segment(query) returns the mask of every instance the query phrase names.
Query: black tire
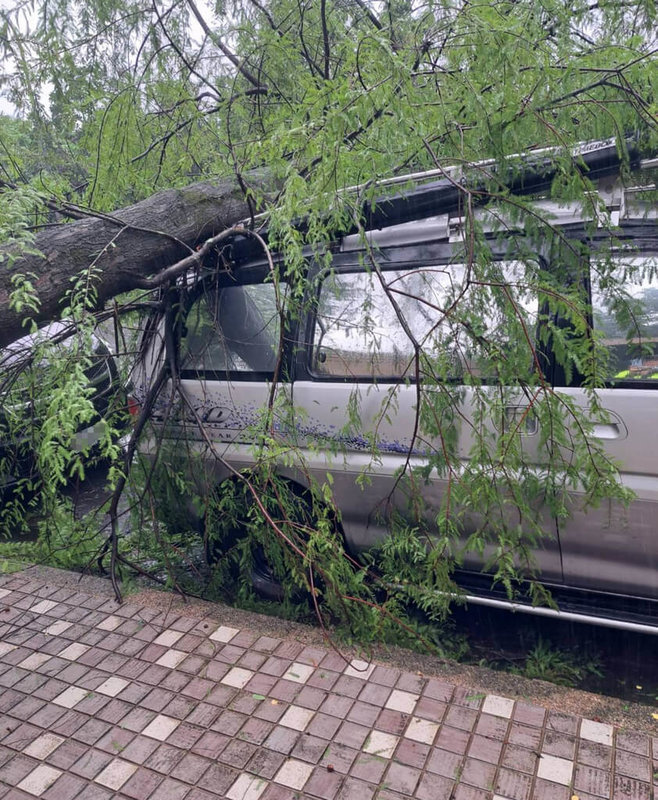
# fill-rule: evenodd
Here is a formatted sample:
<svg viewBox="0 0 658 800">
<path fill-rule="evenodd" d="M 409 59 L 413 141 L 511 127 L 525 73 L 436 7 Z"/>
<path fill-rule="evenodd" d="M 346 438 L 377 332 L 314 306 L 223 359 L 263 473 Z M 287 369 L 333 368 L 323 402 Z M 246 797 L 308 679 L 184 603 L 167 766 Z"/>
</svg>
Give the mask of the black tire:
<svg viewBox="0 0 658 800">
<path fill-rule="evenodd" d="M 213 568 L 222 564 L 223 574 L 233 584 L 239 584 L 241 576 L 248 573 L 249 584 L 254 593 L 261 598 L 281 603 L 287 594 L 284 587 L 292 584 L 287 574 L 277 574 L 267 557 L 262 546 L 256 542 L 249 543 L 249 514 L 254 501 L 251 493 L 245 482 L 236 479 L 219 486 L 205 517 L 204 543 L 207 563 Z M 290 521 L 297 529 L 314 525 L 313 505 L 310 492 L 292 481 L 279 478 L 278 490 L 285 492 L 295 516 Z M 296 601 L 301 601 L 307 593 L 301 590 L 289 591 L 288 596 Z M 281 515 L 277 504 L 271 500 L 269 511 L 277 521 Z M 319 579 L 315 576 L 316 586 Z"/>
</svg>

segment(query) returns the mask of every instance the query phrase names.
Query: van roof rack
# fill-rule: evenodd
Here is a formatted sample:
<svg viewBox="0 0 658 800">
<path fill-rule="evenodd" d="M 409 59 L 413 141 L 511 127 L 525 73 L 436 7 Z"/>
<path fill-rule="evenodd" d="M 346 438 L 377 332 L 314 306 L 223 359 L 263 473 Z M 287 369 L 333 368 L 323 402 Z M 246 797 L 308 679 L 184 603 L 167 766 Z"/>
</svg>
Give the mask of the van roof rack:
<svg viewBox="0 0 658 800">
<path fill-rule="evenodd" d="M 564 150 L 557 148 L 543 148 L 521 155 L 509 156 L 502 165 L 497 160 L 488 160 L 417 173 L 398 176 L 371 184 L 364 184 L 347 188 L 342 193 L 357 194 L 374 186 L 383 188 L 402 184 L 417 183 L 407 189 L 362 203 L 361 218 L 365 230 L 377 230 L 458 210 L 462 206 L 466 189 L 470 192 L 476 205 L 482 205 L 491 198 L 492 185 L 503 191 L 523 196 L 539 194 L 549 188 L 558 173 L 557 158 L 564 155 Z M 658 158 L 643 158 L 636 138 L 626 138 L 619 143 L 615 138 L 581 143 L 571 150 L 571 157 L 576 167 L 592 181 L 618 174 L 625 167 L 632 171 L 658 167 Z M 263 254 L 260 246 L 250 238 L 238 236 L 232 241 L 232 260 L 239 264 Z M 354 223 L 338 233 L 342 236 L 358 233 L 359 227 Z M 308 222 L 304 217 L 295 226 L 303 233 L 308 229 Z M 267 225 L 259 232 L 267 240 Z M 254 219 L 266 221 L 267 214 L 262 214 Z"/>
</svg>

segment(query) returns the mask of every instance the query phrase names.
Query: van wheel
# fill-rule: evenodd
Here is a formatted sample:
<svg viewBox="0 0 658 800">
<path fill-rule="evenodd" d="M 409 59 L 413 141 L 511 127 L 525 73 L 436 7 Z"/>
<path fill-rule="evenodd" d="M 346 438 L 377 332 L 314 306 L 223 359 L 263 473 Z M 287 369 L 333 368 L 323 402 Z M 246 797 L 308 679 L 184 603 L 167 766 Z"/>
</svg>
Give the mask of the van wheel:
<svg viewBox="0 0 658 800">
<path fill-rule="evenodd" d="M 222 570 L 222 580 L 227 582 L 222 588 L 234 595 L 239 590 L 242 576 L 248 575 L 248 584 L 258 597 L 281 603 L 285 595 L 284 587 L 285 575 L 276 573 L 263 548 L 256 540 L 249 542 L 250 512 L 254 505 L 253 496 L 244 482 L 231 479 L 217 488 L 205 516 L 204 544 L 207 563 L 213 568 Z M 288 515 L 293 525 L 312 525 L 312 507 L 306 490 L 290 481 L 283 480 L 279 486 L 283 487 L 286 499 L 291 501 L 290 507 L 294 510 L 294 516 Z M 281 516 L 280 509 L 273 509 L 274 502 L 267 501 L 268 510 L 276 520 Z M 298 599 L 302 599 L 303 593 L 299 593 Z"/>
</svg>

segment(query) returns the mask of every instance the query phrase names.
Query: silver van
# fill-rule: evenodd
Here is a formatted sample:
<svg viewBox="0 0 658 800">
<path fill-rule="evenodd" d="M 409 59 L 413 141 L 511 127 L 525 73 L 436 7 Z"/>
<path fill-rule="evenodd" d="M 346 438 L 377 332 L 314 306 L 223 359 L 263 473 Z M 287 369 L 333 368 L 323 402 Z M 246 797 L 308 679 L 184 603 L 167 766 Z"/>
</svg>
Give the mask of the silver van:
<svg viewBox="0 0 658 800">
<path fill-rule="evenodd" d="M 347 549 L 354 555 L 380 545 L 388 534 L 392 513 L 409 520 L 415 490 L 424 505 L 419 517 L 438 540 L 452 493 L 459 499 L 458 485 L 500 485 L 500 504 L 454 510 L 458 534 L 449 545 L 458 551 L 458 578 L 471 601 L 658 632 L 658 265 L 658 229 L 653 161 L 636 161 L 633 181 L 620 179 L 615 145 L 606 141 L 581 152 L 594 186 L 590 206 L 556 203 L 545 197 L 551 170 L 527 167 L 513 191 L 528 194 L 530 207 L 516 217 L 488 205 L 465 217 L 453 175 L 405 176 L 404 190 L 384 201 L 364 232 L 353 232 L 308 255 L 302 282 L 289 279 L 281 256 L 271 260 L 238 236 L 227 253 L 179 288 L 179 306 L 168 347 L 163 318 L 150 319 L 143 341 L 142 376 L 136 380 L 138 401 L 146 396 L 150 382 L 168 358 L 177 364 L 182 399 L 173 410 L 166 390 L 153 415 L 157 427 L 177 453 L 193 452 L 206 468 L 191 475 L 202 497 L 254 465 L 256 448 L 263 452 L 262 414 L 271 410 L 270 436 L 276 443 L 277 470 L 302 496 L 312 484 L 329 487 Z M 513 544 L 516 562 L 552 589 L 560 611 L 512 600 L 490 583 L 498 560 L 509 558 Z M 574 444 L 577 440 L 597 454 L 604 500 L 595 504 Z M 561 350 L 567 337 L 580 337 L 584 359 L 592 341 L 599 343 L 595 375 L 581 373 L 578 358 L 563 359 Z M 514 485 L 530 487 L 531 524 L 518 514 Z M 491 455 L 513 450 L 523 471 L 511 476 Z M 569 316 L 569 297 L 587 294 L 587 319 Z M 547 466 L 558 452 L 563 475 L 557 489 Z M 164 444 L 154 435 L 141 448 L 152 459 Z M 612 273 L 627 275 L 621 295 L 609 287 Z M 528 226 L 533 207 L 551 227 Z M 619 475 L 622 489 L 605 498 L 605 486 Z M 526 376 L 509 383 L 508 364 L 517 374 L 526 357 Z M 305 298 L 292 314 L 287 299 L 302 292 Z M 489 529 L 511 536 L 505 545 Z"/>
</svg>

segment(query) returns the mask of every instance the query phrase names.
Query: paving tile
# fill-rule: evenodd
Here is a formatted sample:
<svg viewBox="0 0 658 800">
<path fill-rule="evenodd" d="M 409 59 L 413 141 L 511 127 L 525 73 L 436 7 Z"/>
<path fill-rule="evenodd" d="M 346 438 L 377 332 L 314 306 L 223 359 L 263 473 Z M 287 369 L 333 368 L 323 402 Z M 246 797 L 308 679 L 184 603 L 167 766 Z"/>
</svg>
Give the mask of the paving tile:
<svg viewBox="0 0 658 800">
<path fill-rule="evenodd" d="M 514 707 L 514 701 L 507 698 L 495 695 L 487 695 L 482 704 L 482 712 L 508 718 L 511 718 Z"/>
<path fill-rule="evenodd" d="M 18 665 L 21 669 L 29 670 L 31 671 L 36 670 L 51 659 L 50 655 L 43 653 L 33 653 L 21 661 Z"/>
<path fill-rule="evenodd" d="M 377 665 L 360 659 L 353 659 L 344 669 L 343 674 L 348 677 L 358 678 L 365 681 L 368 680 L 376 668 Z"/>
<path fill-rule="evenodd" d="M 391 693 L 385 704 L 385 708 L 409 714 L 413 712 L 420 695 L 413 694 L 395 689 Z"/>
<path fill-rule="evenodd" d="M 229 737 L 213 731 L 208 731 L 202 735 L 198 741 L 191 747 L 191 751 L 199 755 L 210 758 L 216 759 L 229 742 Z"/>
<path fill-rule="evenodd" d="M 237 629 L 225 626 L 220 626 L 209 635 L 209 639 L 216 642 L 227 643 L 231 641 L 240 631 Z"/>
<path fill-rule="evenodd" d="M 618 749 L 615 758 L 615 769 L 618 774 L 637 779 L 641 781 L 650 782 L 652 778 L 652 773 L 650 761 L 646 758 L 626 751 L 622 751 Z"/>
<path fill-rule="evenodd" d="M 457 728 L 461 730 L 471 731 L 474 727 L 478 718 L 478 714 L 475 710 L 458 706 L 451 706 L 448 711 L 445 717 L 445 723 L 453 728 Z"/>
<path fill-rule="evenodd" d="M 504 767 L 531 774 L 534 774 L 537 767 L 539 757 L 536 750 L 519 747 L 518 745 L 510 744 L 505 747 L 504 755 L 501 763 Z"/>
<path fill-rule="evenodd" d="M 311 763 L 315 763 L 319 762 L 326 752 L 329 746 L 327 740 L 309 735 L 300 736 L 291 752 L 292 757 Z"/>
<path fill-rule="evenodd" d="M 581 763 L 603 769 L 607 769 L 611 766 L 612 747 L 585 740 L 580 740 L 577 752 L 577 760 Z"/>
<path fill-rule="evenodd" d="M 331 742 L 324 752 L 320 761 L 320 765 L 325 767 L 330 771 L 334 771 L 346 774 L 349 772 L 356 758 L 359 754 L 359 750 L 343 745 Z"/>
<path fill-rule="evenodd" d="M 301 790 L 304 786 L 313 771 L 313 766 L 309 764 L 296 759 L 286 759 L 274 777 L 274 781 L 287 787 L 297 790 Z"/>
<path fill-rule="evenodd" d="M 420 800 L 451 800 L 454 796 L 454 782 L 446 778 L 430 774 L 425 774 L 421 779 L 414 796 Z"/>
<path fill-rule="evenodd" d="M 348 746 L 353 748 L 360 749 L 365 740 L 369 734 L 370 728 L 347 721 L 343 723 L 338 731 L 333 738 L 334 742 Z"/>
<path fill-rule="evenodd" d="M 51 733 L 45 733 L 34 740 L 22 751 L 24 755 L 43 760 L 59 747 L 65 740 L 64 738 Z"/>
<path fill-rule="evenodd" d="M 362 748 L 364 752 L 384 758 L 391 758 L 399 741 L 399 737 L 379 731 L 373 730 L 367 738 Z"/>
<path fill-rule="evenodd" d="M 226 794 L 227 800 L 258 800 L 268 786 L 267 781 L 257 776 L 246 773 L 241 773 L 235 782 L 230 788 Z"/>
<path fill-rule="evenodd" d="M 82 790 L 86 790 L 87 786 L 86 782 L 79 778 L 69 773 L 65 773 L 60 776 L 41 796 L 47 800 L 72 800 L 77 797 L 84 800 L 84 796 L 81 794 Z"/>
<path fill-rule="evenodd" d="M 170 648 L 183 636 L 183 631 L 170 630 L 162 631 L 152 642 L 154 645 L 161 645 Z"/>
<path fill-rule="evenodd" d="M 552 730 L 571 735 L 577 735 L 580 719 L 574 715 L 556 711 L 549 711 L 546 720 L 546 728 Z"/>
<path fill-rule="evenodd" d="M 574 789 L 579 792 L 585 792 L 591 795 L 604 798 L 609 798 L 611 790 L 611 777 L 608 771 L 586 766 L 578 765 L 576 768 L 574 778 Z"/>
<path fill-rule="evenodd" d="M 323 800 L 334 800 L 336 797 L 344 781 L 344 776 L 336 772 L 329 772 L 323 767 L 316 767 L 304 787 L 304 793 L 306 796 L 311 795 L 315 798 L 320 798 Z"/>
<path fill-rule="evenodd" d="M 265 741 L 264 746 L 270 749 L 287 755 L 290 753 L 300 737 L 300 733 L 291 729 L 275 727 Z"/>
<path fill-rule="evenodd" d="M 406 728 L 410 718 L 408 714 L 401 712 L 388 709 L 384 709 L 379 715 L 375 723 L 374 727 L 380 730 L 397 735 L 401 735 Z"/>
<path fill-rule="evenodd" d="M 137 766 L 119 758 L 115 758 L 96 776 L 95 781 L 101 785 L 116 791 L 122 787 L 137 770 Z"/>
<path fill-rule="evenodd" d="M 557 784 L 538 778 L 535 782 L 533 792 L 533 800 L 569 800 L 572 795 L 572 790 L 568 787 Z M 578 793 L 579 800 L 595 800 L 594 797 Z M 493 799 L 496 800 L 496 795 Z"/>
<path fill-rule="evenodd" d="M 254 673 L 250 670 L 238 667 L 233 667 L 221 680 L 221 682 L 229 686 L 237 688 L 243 688 L 249 681 L 253 677 Z"/>
<path fill-rule="evenodd" d="M 69 709 L 74 707 L 84 699 L 89 694 L 87 690 L 80 687 L 70 686 L 51 700 L 56 704 Z"/>
<path fill-rule="evenodd" d="M 615 776 L 613 784 L 612 795 L 612 800 L 649 800 L 652 795 L 651 784 L 622 776 Z"/>
<path fill-rule="evenodd" d="M 496 774 L 496 767 L 489 763 L 472 758 L 466 758 L 463 763 L 459 777 L 459 781 L 483 790 L 491 791 L 494 787 L 494 778 Z"/>
<path fill-rule="evenodd" d="M 216 795 L 223 796 L 235 782 L 239 774 L 239 772 L 228 766 L 217 764 L 213 764 L 205 773 L 198 783 L 199 788 L 211 791 Z M 193 793 L 189 795 L 192 797 Z"/>
<path fill-rule="evenodd" d="M 183 800 L 186 796 L 189 796 L 190 788 L 187 784 L 181 783 L 166 777 L 163 781 L 150 796 L 148 800 Z"/>
<path fill-rule="evenodd" d="M 264 748 L 260 748 L 254 753 L 247 766 L 247 770 L 251 773 L 269 779 L 273 777 L 282 765 L 286 758 L 283 754 L 271 751 Z"/>
<path fill-rule="evenodd" d="M 155 663 L 157 665 L 173 669 L 177 667 L 183 660 L 187 658 L 187 653 L 181 650 L 173 649 L 168 649 Z"/>
<path fill-rule="evenodd" d="M 541 754 L 539 760 L 537 772 L 538 777 L 558 783 L 566 785 L 570 785 L 573 774 L 573 762 L 569 760 L 549 755 Z"/>
<path fill-rule="evenodd" d="M 121 752 L 122 757 L 127 760 L 139 764 L 144 763 L 159 746 L 157 740 L 149 739 L 140 735 L 133 738 L 123 749 Z"/>
<path fill-rule="evenodd" d="M 582 719 L 580 726 L 580 737 L 583 739 L 605 745 L 612 745 L 613 731 L 613 726 L 587 719 Z"/>
<path fill-rule="evenodd" d="M 17 788 L 30 794 L 38 797 L 42 796 L 49 787 L 62 775 L 61 771 L 46 765 L 39 765 L 27 775 L 17 784 Z"/>
<path fill-rule="evenodd" d="M 645 734 L 639 732 L 628 730 L 618 730 L 616 734 L 616 745 L 618 749 L 625 750 L 643 756 L 650 756 L 650 737 Z M 658 750 L 654 751 L 654 759 L 658 761 Z"/>
<path fill-rule="evenodd" d="M 250 759 L 258 749 L 256 745 L 248 742 L 237 740 L 231 740 L 223 750 L 218 759 L 223 763 L 238 769 L 244 768 Z"/>
<path fill-rule="evenodd" d="M 280 719 L 279 724 L 285 727 L 291 728 L 298 731 L 304 731 L 307 726 L 313 717 L 315 712 L 295 705 L 291 705 Z"/>
<path fill-rule="evenodd" d="M 470 734 L 465 731 L 444 725 L 440 729 L 434 746 L 459 754 L 464 754 L 468 746 L 470 738 Z"/>
<path fill-rule="evenodd" d="M 281 676 L 286 680 L 301 684 L 305 683 L 310 678 L 314 671 L 314 667 L 300 662 L 293 662 Z"/>
<path fill-rule="evenodd" d="M 509 800 L 529 800 L 532 784 L 532 780 L 530 776 L 503 768 L 499 768 L 493 790 L 495 793 Z"/>
<path fill-rule="evenodd" d="M 180 721 L 166 715 L 158 715 L 141 731 L 142 735 L 162 741 L 165 741 L 178 726 Z"/>
<path fill-rule="evenodd" d="M 71 644 L 58 653 L 58 657 L 71 661 L 76 660 L 85 654 L 90 648 L 89 646 L 75 642 Z"/>
<path fill-rule="evenodd" d="M 335 800 L 372 800 L 375 790 L 375 786 L 369 786 L 361 781 L 353 779 L 348 777 L 344 779 L 343 783 Z"/>
<path fill-rule="evenodd" d="M 429 745 L 433 744 L 437 732 L 439 728 L 439 724 L 413 716 L 404 734 L 406 738 Z"/>
</svg>

